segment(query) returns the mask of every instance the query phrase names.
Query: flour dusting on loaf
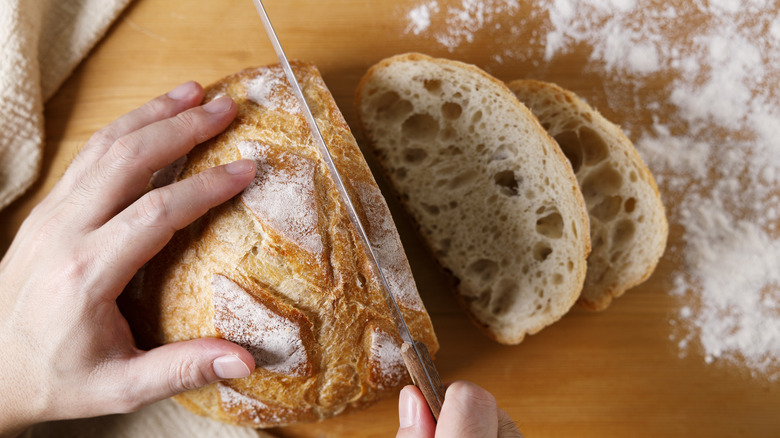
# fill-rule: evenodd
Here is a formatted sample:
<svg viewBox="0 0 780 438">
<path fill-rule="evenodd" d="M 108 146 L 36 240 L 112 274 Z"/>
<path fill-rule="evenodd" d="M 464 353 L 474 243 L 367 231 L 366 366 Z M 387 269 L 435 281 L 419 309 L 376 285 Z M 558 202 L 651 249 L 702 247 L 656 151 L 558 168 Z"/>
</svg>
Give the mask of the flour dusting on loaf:
<svg viewBox="0 0 780 438">
<path fill-rule="evenodd" d="M 406 274 L 406 268 L 408 264 L 403 247 L 391 217 L 384 214 L 385 202 L 380 190 L 374 185 L 356 181 L 355 185 L 359 201 L 364 207 L 364 212 L 367 220 L 363 221 L 367 228 L 366 232 L 373 247 L 386 279 L 396 301 L 408 308 L 420 311 L 424 310 L 423 304 L 417 292 L 412 277 Z"/>
<path fill-rule="evenodd" d="M 242 141 L 237 144 L 242 158 L 253 159 L 257 165 L 257 176 L 241 194 L 241 199 L 245 204 L 258 218 L 314 255 L 319 256 L 324 249 L 318 227 L 318 213 L 316 204 L 314 179 L 316 167 L 315 161 L 289 153 L 277 153 L 275 158 L 271 154 L 272 148 L 255 141 Z M 269 161 L 273 159 L 283 162 L 284 166 Z"/>
<path fill-rule="evenodd" d="M 291 114 L 301 114 L 300 106 L 289 85 L 283 71 L 271 68 L 263 68 L 259 68 L 259 74 L 253 78 L 245 82 L 246 90 L 248 98 L 255 103 L 260 106 L 275 110 L 281 110 Z"/>
<path fill-rule="evenodd" d="M 192 412 L 233 424 L 260 427 L 275 427 L 297 422 L 314 421 L 358 409 L 395 393 L 410 380 L 400 356 L 400 341 L 380 287 L 332 181 L 279 65 L 244 70 L 207 87 L 205 101 L 228 95 L 238 104 L 237 118 L 225 132 L 193 149 L 173 181 L 185 179 L 206 169 L 245 157 L 257 162 L 256 178 L 240 195 L 215 208 L 188 227 L 176 233 L 166 247 L 145 266 L 121 304 L 141 348 L 201 337 L 221 337 L 241 344 L 251 352 L 257 365 L 251 376 L 212 384 L 174 397 Z M 315 66 L 295 61 L 291 64 L 356 207 L 378 252 L 382 266 L 413 336 L 435 353 L 439 346 L 429 317 L 420 298 L 390 212 L 349 129 Z"/>
<path fill-rule="evenodd" d="M 273 372 L 289 375 L 305 375 L 310 368 L 306 366 L 310 361 L 301 336 L 302 328 L 293 320 L 284 317 L 261 303 L 239 285 L 222 275 L 215 274 L 212 282 L 215 313 L 215 328 L 222 337 L 246 348 L 254 357 L 256 366 L 261 367 Z"/>
<path fill-rule="evenodd" d="M 370 348 L 371 355 L 369 360 L 372 367 L 376 368 L 376 385 L 380 388 L 397 385 L 405 380 L 407 372 L 401 354 L 400 341 L 386 332 L 378 328 L 371 331 Z"/>
</svg>

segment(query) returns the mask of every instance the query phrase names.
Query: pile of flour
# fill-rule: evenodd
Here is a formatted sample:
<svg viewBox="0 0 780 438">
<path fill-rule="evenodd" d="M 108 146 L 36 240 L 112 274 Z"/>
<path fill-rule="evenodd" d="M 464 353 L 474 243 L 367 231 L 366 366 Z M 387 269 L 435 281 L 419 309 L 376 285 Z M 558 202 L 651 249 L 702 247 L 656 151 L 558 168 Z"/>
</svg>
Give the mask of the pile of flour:
<svg viewBox="0 0 780 438">
<path fill-rule="evenodd" d="M 404 12 L 408 23 L 406 32 L 432 38 L 452 53 L 484 34 L 502 35 L 489 50 L 495 63 L 523 62 L 542 65 L 583 47 L 591 52 L 585 69 L 606 78 L 604 88 L 610 109 L 614 114 L 650 113 L 654 123 L 623 121 L 623 127 L 657 178 L 672 225 L 683 229 L 682 239 L 670 242 L 668 256 L 681 262 L 672 275 L 669 290 L 679 303 L 678 312 L 671 317 L 672 337 L 682 355 L 699 350 L 707 363 L 715 361 L 745 366 L 753 375 L 774 381 L 780 378 L 780 145 L 780 13 L 772 0 L 718 0 L 665 3 L 656 1 L 620 0 L 466 0 L 451 2 L 422 1 Z M 651 84 L 661 76 L 669 85 L 661 91 Z M 534 37 L 530 40 L 511 39 L 521 31 Z M 531 32 L 522 26 L 535 26 Z"/>
</svg>

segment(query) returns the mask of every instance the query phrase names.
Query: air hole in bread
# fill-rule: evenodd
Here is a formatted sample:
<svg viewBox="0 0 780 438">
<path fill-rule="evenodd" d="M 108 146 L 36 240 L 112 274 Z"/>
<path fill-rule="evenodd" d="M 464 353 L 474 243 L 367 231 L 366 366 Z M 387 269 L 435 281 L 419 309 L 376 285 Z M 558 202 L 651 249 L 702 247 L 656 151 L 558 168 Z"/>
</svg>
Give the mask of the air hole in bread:
<svg viewBox="0 0 780 438">
<path fill-rule="evenodd" d="M 453 120 L 457 119 L 461 116 L 462 112 L 462 107 L 460 104 L 453 102 L 446 102 L 442 104 L 441 109 L 442 114 L 446 119 Z"/>
<path fill-rule="evenodd" d="M 455 130 L 452 126 L 446 126 L 441 132 L 440 136 L 443 141 L 448 141 L 454 139 L 457 135 L 456 131 Z"/>
<path fill-rule="evenodd" d="M 561 237 L 563 233 L 563 221 L 562 217 L 556 209 L 555 211 L 545 216 L 538 219 L 536 223 L 536 230 L 538 234 L 551 238 L 556 239 Z"/>
<path fill-rule="evenodd" d="M 535 192 L 531 189 L 527 189 L 525 192 L 525 197 L 529 200 L 533 200 L 535 197 Z"/>
<path fill-rule="evenodd" d="M 555 285 L 559 285 L 563 284 L 564 277 L 561 274 L 557 273 L 552 276 L 552 283 Z"/>
<path fill-rule="evenodd" d="M 458 205 L 459 204 L 455 201 L 452 201 L 447 205 L 451 208 L 449 209 L 455 209 Z"/>
<path fill-rule="evenodd" d="M 611 195 L 619 191 L 623 183 L 621 174 L 613 168 L 609 166 L 602 166 L 589 175 L 582 184 L 582 192 L 587 204 L 598 196 L 603 195 Z"/>
<path fill-rule="evenodd" d="M 419 113 L 411 116 L 405 120 L 402 126 L 402 131 L 404 136 L 409 139 L 420 140 L 430 140 L 439 132 L 439 126 L 437 120 L 429 114 Z"/>
<path fill-rule="evenodd" d="M 404 161 L 410 164 L 416 165 L 422 163 L 428 157 L 428 153 L 424 150 L 419 148 L 406 148 L 403 154 Z"/>
<path fill-rule="evenodd" d="M 619 221 L 613 231 L 612 242 L 612 248 L 618 248 L 623 247 L 627 245 L 632 241 L 635 234 L 635 225 L 633 221 L 627 219 Z"/>
<path fill-rule="evenodd" d="M 259 250 L 258 246 L 253 246 L 251 249 L 251 253 L 255 256 L 257 256 L 259 254 Z"/>
<path fill-rule="evenodd" d="M 468 266 L 467 271 L 469 277 L 476 277 L 480 283 L 491 283 L 499 271 L 499 266 L 494 260 L 484 259 L 479 259 L 473 262 Z"/>
<path fill-rule="evenodd" d="M 577 173 L 582 164 L 583 158 L 583 154 L 579 139 L 576 133 L 572 131 L 564 131 L 553 137 L 560 147 L 562 151 L 570 163 L 574 172 Z"/>
<path fill-rule="evenodd" d="M 448 187 L 453 190 L 466 186 L 472 183 L 478 177 L 478 173 L 474 169 L 470 169 L 463 172 L 456 176 L 449 182 Z"/>
<path fill-rule="evenodd" d="M 505 195 L 510 196 L 515 196 L 519 193 L 518 191 L 519 183 L 515 176 L 514 171 L 510 170 L 507 170 L 498 172 L 494 176 L 494 182 L 498 187 L 500 192 Z"/>
<path fill-rule="evenodd" d="M 362 273 L 358 272 L 357 273 L 356 278 L 356 282 L 359 288 L 362 288 L 367 282 L 366 278 Z"/>
<path fill-rule="evenodd" d="M 632 197 L 627 199 L 626 200 L 623 208 L 626 213 L 631 213 L 635 210 L 636 204 L 636 199 Z"/>
<path fill-rule="evenodd" d="M 572 272 L 574 268 L 574 266 L 573 261 L 569 260 L 567 262 L 567 270 L 570 272 Z"/>
<path fill-rule="evenodd" d="M 510 150 L 509 146 L 505 144 L 500 144 L 496 149 L 491 158 L 491 161 L 500 161 L 508 159 L 512 157 L 513 155 Z"/>
<path fill-rule="evenodd" d="M 438 206 L 421 203 L 421 205 L 425 211 L 434 216 L 439 214 L 440 210 Z"/>
<path fill-rule="evenodd" d="M 398 167 L 394 172 L 398 180 L 403 180 L 406 178 L 407 174 L 407 169 L 403 167 Z"/>
<path fill-rule="evenodd" d="M 483 116 L 483 112 L 481 110 L 477 110 L 472 116 L 471 120 L 472 124 L 477 124 L 481 120 Z"/>
<path fill-rule="evenodd" d="M 382 112 L 386 111 L 393 105 L 400 100 L 400 95 L 394 91 L 388 91 L 383 94 L 377 98 L 376 104 L 375 104 L 377 112 Z"/>
<path fill-rule="evenodd" d="M 462 155 L 463 151 L 458 147 L 454 145 L 449 145 L 443 152 L 444 154 L 453 156 Z"/>
<path fill-rule="evenodd" d="M 635 171 L 631 171 L 629 175 L 629 178 L 631 182 L 637 182 L 638 180 L 638 176 L 636 172 Z"/>
<path fill-rule="evenodd" d="M 604 160 L 608 157 L 608 149 L 607 145 L 601 136 L 592 129 L 586 126 L 582 126 L 579 130 L 579 137 L 584 156 L 584 164 L 590 166 L 594 165 Z"/>
<path fill-rule="evenodd" d="M 509 279 L 502 279 L 494 290 L 494 292 L 491 297 L 490 304 L 490 310 L 493 315 L 501 315 L 507 313 L 512 308 L 517 296 L 518 287 L 517 283 Z"/>
<path fill-rule="evenodd" d="M 435 94 L 439 92 L 441 89 L 442 81 L 438 79 L 424 79 L 423 84 L 424 88 L 428 91 Z"/>
<path fill-rule="evenodd" d="M 600 234 L 599 233 L 592 241 L 592 252 L 596 252 L 595 251 L 603 246 L 605 242 L 604 237 Z"/>
<path fill-rule="evenodd" d="M 535 260 L 542 262 L 544 261 L 552 254 L 553 250 L 549 244 L 545 242 L 539 242 L 534 245 L 533 252 L 533 256 Z"/>
<path fill-rule="evenodd" d="M 603 222 L 611 222 L 617 215 L 619 213 L 622 206 L 622 197 L 616 195 L 614 196 L 607 196 L 590 210 L 591 215 Z"/>
<path fill-rule="evenodd" d="M 379 101 L 382 105 L 377 105 L 377 118 L 388 120 L 399 120 L 411 113 L 414 109 L 412 104 L 408 100 L 402 99 L 400 97 L 397 93 L 390 91 L 380 96 Z"/>
<path fill-rule="evenodd" d="M 521 272 L 524 274 L 528 274 L 529 270 L 530 272 L 530 267 L 527 265 L 523 265 L 521 269 Z"/>
</svg>

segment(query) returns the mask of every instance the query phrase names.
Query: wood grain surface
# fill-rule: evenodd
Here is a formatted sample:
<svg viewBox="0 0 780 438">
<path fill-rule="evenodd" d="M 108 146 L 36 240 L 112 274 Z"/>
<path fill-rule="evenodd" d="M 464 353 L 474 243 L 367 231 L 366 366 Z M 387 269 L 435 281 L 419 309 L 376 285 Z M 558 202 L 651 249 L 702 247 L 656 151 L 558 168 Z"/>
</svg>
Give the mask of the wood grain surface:
<svg viewBox="0 0 780 438">
<path fill-rule="evenodd" d="M 757 437 L 780 436 L 780 386 L 735 365 L 707 363 L 696 350 L 681 356 L 670 322 L 682 304 L 672 295 L 670 273 L 682 260 L 669 251 L 652 277 L 617 300 L 605 312 L 595 313 L 576 308 L 555 324 L 515 346 L 501 346 L 481 335 L 451 298 L 451 280 L 438 270 L 400 206 L 390 197 L 390 203 L 423 299 L 430 313 L 442 347 L 435 360 L 443 381 L 469 379 L 488 389 L 528 437 L 666 437 L 670 436 Z M 46 149 L 41 178 L 25 196 L 0 213 L 0 251 L 4 252 L 27 213 L 45 196 L 92 133 L 133 108 L 187 80 L 195 79 L 204 85 L 246 67 L 275 63 L 276 59 L 250 0 L 135 0 L 54 97 L 45 105 Z M 559 83 L 583 96 L 607 117 L 619 124 L 651 125 L 652 111 L 625 110 L 609 101 L 605 88 L 614 82 L 609 72 L 586 68 L 589 52 L 585 47 L 545 62 L 543 45 L 531 37 L 540 14 L 531 15 L 510 41 L 497 37 L 498 29 L 479 33 L 472 43 L 462 45 L 451 52 L 433 39 L 408 32 L 405 12 L 420 2 L 387 0 L 266 0 L 266 7 L 289 57 L 316 62 L 349 124 L 356 129 L 353 96 L 359 80 L 368 67 L 386 56 L 413 51 L 470 62 L 485 68 L 499 79 L 535 78 Z M 394 437 L 397 426 L 397 397 L 362 411 L 318 423 L 298 425 L 271 431 L 279 437 Z M 495 61 L 502 44 L 525 45 L 532 62 Z M 654 93 L 665 88 L 670 79 L 659 73 L 647 87 L 631 93 Z M 681 227 L 671 224 L 670 246 L 680 245 Z M 678 200 L 672 193 L 664 193 L 664 200 L 671 208 Z"/>
</svg>

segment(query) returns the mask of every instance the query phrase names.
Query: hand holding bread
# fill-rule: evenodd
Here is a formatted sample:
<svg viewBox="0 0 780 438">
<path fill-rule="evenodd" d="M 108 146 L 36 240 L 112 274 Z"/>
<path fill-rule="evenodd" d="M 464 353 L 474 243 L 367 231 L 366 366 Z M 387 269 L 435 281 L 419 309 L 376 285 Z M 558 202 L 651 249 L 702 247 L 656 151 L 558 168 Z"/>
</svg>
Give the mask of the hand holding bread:
<svg viewBox="0 0 780 438">
<path fill-rule="evenodd" d="M 255 165 L 245 160 L 214 168 L 186 181 L 145 193 L 146 186 L 154 170 L 161 168 L 229 125 L 236 114 L 236 105 L 227 97 L 200 106 L 204 91 L 196 83 L 187 83 L 117 120 L 92 137 L 51 192 L 26 220 L 0 263 L 0 389 L 0 436 L 14 433 L 33 423 L 55 419 L 93 416 L 132 411 L 144 405 L 214 381 L 246 375 L 255 367 L 251 355 L 244 348 L 223 339 L 200 339 L 167 345 L 148 351 L 139 350 L 115 301 L 137 270 L 167 243 L 173 234 L 212 207 L 238 194 L 254 178 Z"/>
</svg>

